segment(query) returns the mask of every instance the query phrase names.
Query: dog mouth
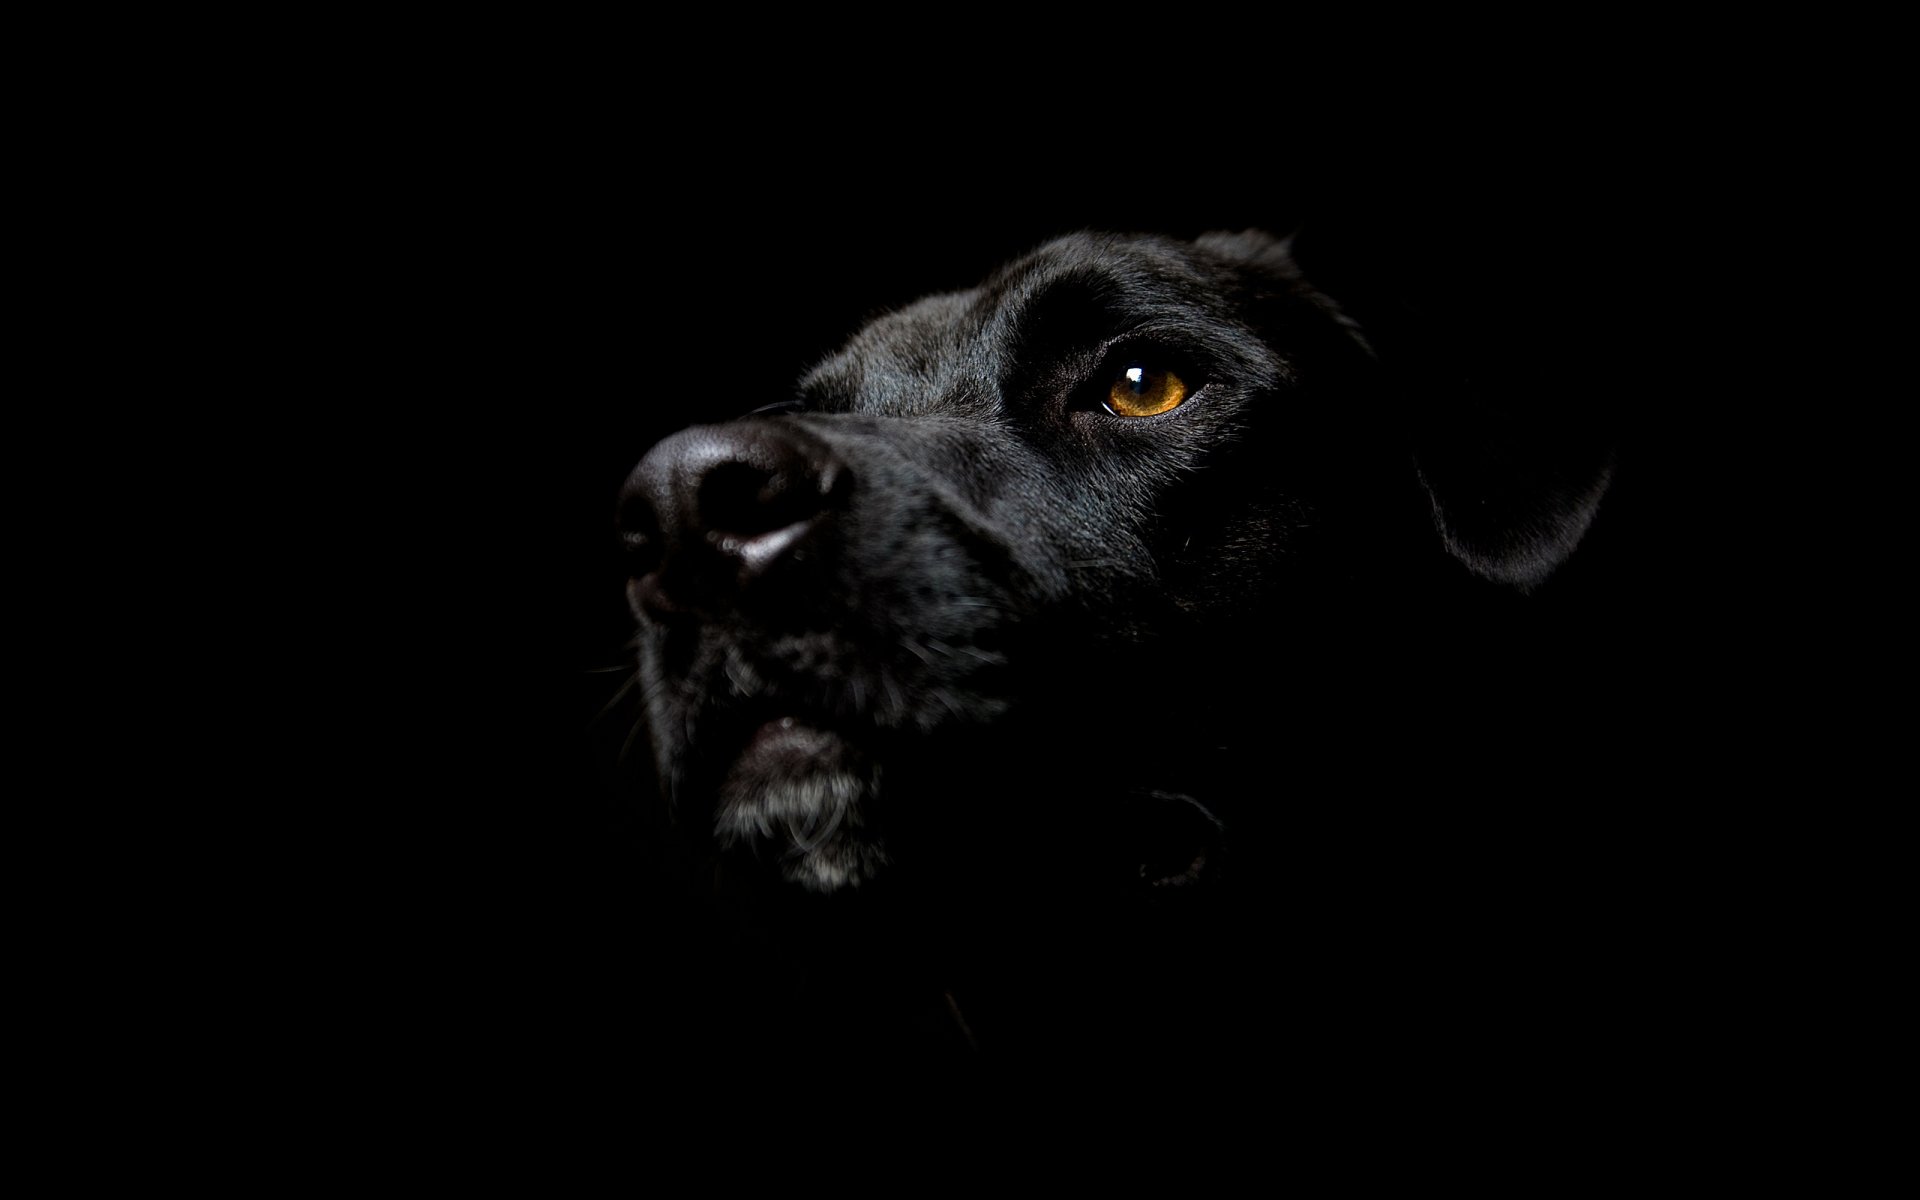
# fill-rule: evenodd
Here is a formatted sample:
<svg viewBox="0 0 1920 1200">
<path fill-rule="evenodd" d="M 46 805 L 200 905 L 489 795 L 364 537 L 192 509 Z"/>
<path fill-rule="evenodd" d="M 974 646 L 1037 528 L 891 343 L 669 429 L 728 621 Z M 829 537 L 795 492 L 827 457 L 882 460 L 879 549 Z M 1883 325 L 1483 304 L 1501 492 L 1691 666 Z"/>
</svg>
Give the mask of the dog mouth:
<svg viewBox="0 0 1920 1200">
<path fill-rule="evenodd" d="M 757 714 L 732 722 L 735 736 L 724 739 L 731 753 L 722 755 L 716 772 L 714 830 L 723 848 L 745 848 L 762 857 L 774 857 L 784 878 L 816 891 L 829 892 L 871 881 L 888 861 L 874 818 L 880 792 L 880 766 L 877 758 L 850 731 L 793 711 L 774 715 Z"/>
<path fill-rule="evenodd" d="M 832 893 L 870 883 L 890 871 L 900 837 L 909 858 L 926 867 L 928 855 L 957 854 L 964 859 L 1006 833 L 995 822 L 948 825 L 920 808 L 951 810 L 955 797 L 928 792 L 928 770 L 977 799 L 982 782 L 964 762 L 945 763 L 953 746 L 934 754 L 916 738 L 906 744 L 875 729 L 794 708 L 709 712 L 702 728 L 701 773 L 707 781 L 715 835 L 722 848 L 751 854 L 786 880 L 814 892 Z M 1089 844 L 1099 859 L 1125 869 L 1110 880 L 1162 893 L 1181 892 L 1216 876 L 1224 828 L 1212 812 L 1188 795 L 1131 789 L 1100 805 L 1091 826 L 1077 823 L 1064 837 Z M 991 763 L 1003 757 L 976 743 L 962 757 L 994 774 Z M 1037 858 L 1058 862 L 1046 834 L 1028 830 Z M 907 798 L 892 797 L 882 783 L 891 762 L 893 790 L 907 786 Z"/>
<path fill-rule="evenodd" d="M 981 757 L 960 752 L 1000 728 L 1010 706 L 1002 659 L 987 630 L 971 630 L 947 643 L 901 634 L 898 654 L 891 632 L 816 630 L 772 634 L 743 622 L 672 623 L 644 622 L 639 643 L 643 705 L 661 787 L 674 803 L 680 821 L 708 825 L 719 848 L 814 891 L 832 892 L 870 882 L 896 857 L 924 858 L 925 828 L 939 823 L 957 759 L 985 771 Z"/>
<path fill-rule="evenodd" d="M 945 645 L 919 640 L 931 659 L 822 634 L 775 638 L 714 623 L 695 628 L 659 622 L 643 626 L 641 679 L 659 779 L 684 827 L 710 830 L 713 847 L 754 875 L 765 873 L 815 893 L 925 891 L 952 884 L 971 888 L 982 864 L 992 864 L 991 878 L 1012 887 L 1088 886 L 1186 894 L 1218 864 L 1217 831 L 1189 805 L 1149 796 L 1144 785 L 1156 776 L 1146 747 L 1124 755 L 1096 753 L 1103 718 L 1070 699 L 1098 680 L 1138 692 L 1137 674 L 1155 667 L 1151 659 L 1102 660 L 1089 675 L 1086 657 L 1060 641 L 1008 643 L 989 629 Z"/>
</svg>

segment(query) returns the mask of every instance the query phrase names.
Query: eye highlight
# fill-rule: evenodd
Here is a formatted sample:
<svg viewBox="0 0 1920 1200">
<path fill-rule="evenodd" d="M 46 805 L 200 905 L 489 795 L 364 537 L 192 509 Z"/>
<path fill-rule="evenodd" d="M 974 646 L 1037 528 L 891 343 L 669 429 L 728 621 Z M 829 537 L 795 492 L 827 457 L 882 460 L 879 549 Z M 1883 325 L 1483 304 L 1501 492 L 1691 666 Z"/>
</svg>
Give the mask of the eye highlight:
<svg viewBox="0 0 1920 1200">
<path fill-rule="evenodd" d="M 1123 369 L 1112 383 L 1104 403 L 1108 411 L 1118 416 L 1132 418 L 1154 416 L 1171 410 L 1181 404 L 1189 394 L 1186 384 L 1174 373 L 1134 363 Z"/>
</svg>

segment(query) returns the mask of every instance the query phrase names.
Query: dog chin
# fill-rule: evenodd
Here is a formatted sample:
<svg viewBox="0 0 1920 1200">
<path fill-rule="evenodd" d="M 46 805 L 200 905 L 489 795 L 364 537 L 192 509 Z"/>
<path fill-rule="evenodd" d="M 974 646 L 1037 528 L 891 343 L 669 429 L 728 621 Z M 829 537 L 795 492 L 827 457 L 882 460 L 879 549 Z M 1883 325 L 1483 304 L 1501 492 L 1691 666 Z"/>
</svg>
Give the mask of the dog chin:
<svg viewBox="0 0 1920 1200">
<path fill-rule="evenodd" d="M 719 789 L 716 832 L 722 846 L 746 846 L 778 854 L 783 877 L 818 892 L 832 892 L 873 879 L 888 860 L 880 838 L 867 824 L 878 789 L 879 768 L 839 735 L 787 716 L 759 726 L 728 771 Z"/>
</svg>

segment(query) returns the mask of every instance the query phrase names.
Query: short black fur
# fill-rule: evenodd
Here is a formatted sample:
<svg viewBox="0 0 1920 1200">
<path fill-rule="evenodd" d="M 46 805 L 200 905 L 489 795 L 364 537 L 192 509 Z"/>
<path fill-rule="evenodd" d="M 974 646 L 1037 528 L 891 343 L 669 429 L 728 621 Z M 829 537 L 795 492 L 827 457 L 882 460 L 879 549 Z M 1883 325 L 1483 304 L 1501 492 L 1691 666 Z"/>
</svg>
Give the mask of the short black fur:
<svg viewBox="0 0 1920 1200">
<path fill-rule="evenodd" d="M 644 725 L 667 805 L 731 891 L 752 897 L 748 925 L 785 931 L 759 944 L 774 957 L 805 945 L 807 1019 L 878 1055 L 905 1039 L 953 1058 L 1027 1059 L 1040 1047 L 1138 1063 L 1260 1026 L 1246 946 L 1344 895 L 1345 921 L 1374 901 L 1367 879 L 1441 878 L 1424 854 L 1441 828 L 1430 800 L 1473 786 L 1481 822 L 1496 823 L 1562 746 L 1573 713 L 1555 711 L 1529 658 L 1530 600 L 1577 549 L 1607 490 L 1613 450 L 1597 424 L 1546 411 L 1517 426 L 1423 397 L 1348 312 L 1305 279 L 1286 243 L 1255 232 L 1195 239 L 1081 234 L 1049 243 L 966 292 L 931 297 L 874 321 L 802 378 L 795 403 L 668 438 L 635 469 L 621 506 L 633 564 Z M 1175 371 L 1191 389 L 1184 404 L 1154 417 L 1122 418 L 1101 404 L 1114 373 L 1134 362 Z M 1451 819 L 1442 841 L 1480 836 Z"/>
</svg>

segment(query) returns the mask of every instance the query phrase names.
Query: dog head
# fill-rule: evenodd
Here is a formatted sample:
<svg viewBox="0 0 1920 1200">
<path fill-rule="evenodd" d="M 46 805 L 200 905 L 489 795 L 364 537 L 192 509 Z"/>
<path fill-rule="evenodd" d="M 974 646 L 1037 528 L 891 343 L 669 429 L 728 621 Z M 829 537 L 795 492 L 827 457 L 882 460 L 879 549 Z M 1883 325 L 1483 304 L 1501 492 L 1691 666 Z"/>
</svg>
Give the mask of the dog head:
<svg viewBox="0 0 1920 1200">
<path fill-rule="evenodd" d="M 1390 631 L 1436 594 L 1473 587 L 1523 591 L 1538 586 L 1577 545 L 1607 484 L 1603 457 L 1584 453 L 1508 470 L 1518 456 L 1428 410 L 1378 361 L 1363 329 L 1303 277 L 1285 243 L 1254 233 L 1196 239 L 1078 235 L 1050 243 L 965 292 L 934 296 L 875 320 L 802 378 L 796 397 L 728 424 L 691 428 L 658 444 L 633 471 L 622 498 L 646 724 L 663 785 L 684 817 L 710 823 L 722 845 L 750 848 L 808 889 L 832 892 L 886 876 L 889 861 L 981 862 L 984 854 L 1057 856 L 1061 842 L 1043 830 L 1111 826 L 1120 807 L 1091 797 L 1193 795 L 1192 763 L 1234 728 L 1311 731 L 1311 715 L 1367 657 L 1393 653 Z M 1185 844 L 1154 881 L 1186 879 L 1192 846 Z"/>
</svg>

